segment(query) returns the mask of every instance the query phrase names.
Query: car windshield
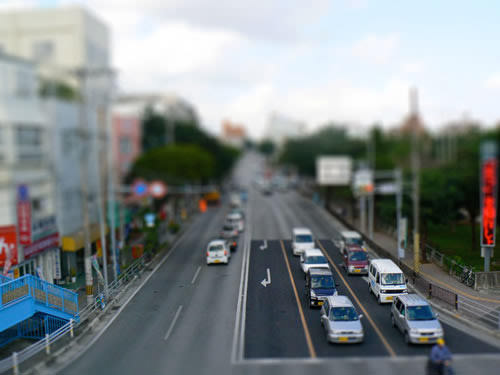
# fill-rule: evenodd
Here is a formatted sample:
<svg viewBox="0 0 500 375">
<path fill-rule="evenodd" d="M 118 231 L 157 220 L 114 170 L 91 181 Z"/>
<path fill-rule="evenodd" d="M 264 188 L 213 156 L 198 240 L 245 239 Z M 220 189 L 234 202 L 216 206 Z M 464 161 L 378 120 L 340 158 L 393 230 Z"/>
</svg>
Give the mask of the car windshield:
<svg viewBox="0 0 500 375">
<path fill-rule="evenodd" d="M 308 264 L 323 264 L 327 263 L 325 257 L 323 256 L 309 256 L 311 257 L 307 257 L 305 263 Z"/>
<path fill-rule="evenodd" d="M 213 245 L 209 247 L 209 250 L 210 252 L 215 251 L 224 250 L 224 246 L 219 244 L 220 245 Z"/>
<path fill-rule="evenodd" d="M 407 316 L 408 320 L 433 320 L 436 318 L 435 317 L 429 305 L 423 305 L 421 306 L 411 306 L 407 307 Z"/>
<path fill-rule="evenodd" d="M 352 251 L 354 252 L 349 252 L 349 260 L 354 261 L 366 261 L 367 259 L 367 255 L 365 251 Z"/>
<path fill-rule="evenodd" d="M 321 288 L 330 289 L 334 287 L 334 282 L 332 277 L 328 275 L 323 275 L 319 276 L 312 276 L 311 279 L 311 288 L 314 289 L 319 289 Z"/>
<path fill-rule="evenodd" d="M 330 311 L 330 320 L 333 321 L 354 321 L 359 319 L 359 317 L 354 308 L 355 307 L 333 307 Z"/>
<path fill-rule="evenodd" d="M 311 235 L 296 235 L 295 240 L 295 242 L 300 243 L 309 243 L 313 242 L 312 237 Z"/>
<path fill-rule="evenodd" d="M 363 244 L 363 240 L 360 238 L 349 238 L 346 240 L 346 244 L 349 245 L 355 245 L 362 246 Z"/>
<path fill-rule="evenodd" d="M 229 225 L 225 225 L 223 228 L 223 230 L 227 231 L 231 231 L 233 230 L 233 226 Z"/>
<path fill-rule="evenodd" d="M 382 284 L 385 285 L 391 285 L 404 284 L 403 275 L 402 273 L 386 273 L 381 275 L 382 279 Z"/>
</svg>

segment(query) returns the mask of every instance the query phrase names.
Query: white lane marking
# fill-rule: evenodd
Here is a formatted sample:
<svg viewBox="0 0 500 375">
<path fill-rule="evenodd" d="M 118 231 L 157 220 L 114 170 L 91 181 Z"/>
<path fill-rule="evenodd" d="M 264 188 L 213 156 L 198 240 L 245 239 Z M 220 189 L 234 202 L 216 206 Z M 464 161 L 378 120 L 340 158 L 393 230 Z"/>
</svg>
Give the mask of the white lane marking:
<svg viewBox="0 0 500 375">
<path fill-rule="evenodd" d="M 260 246 L 260 250 L 263 250 L 267 249 L 267 240 L 264 240 L 263 243 L 264 244 Z"/>
<path fill-rule="evenodd" d="M 101 331 L 97 332 L 93 339 L 74 356 L 73 360 L 82 356 L 104 333 L 120 314 L 123 310 L 135 296 L 170 256 L 177 248 L 187 234 L 192 232 L 186 230 L 174 245 L 168 253 L 158 264 L 153 270 L 143 281 L 133 293 L 127 299 L 118 310 L 115 315 L 111 318 Z M 68 361 L 59 371 L 61 371 L 68 367 L 72 361 Z"/>
<path fill-rule="evenodd" d="M 171 334 L 178 319 L 183 307 L 181 304 L 178 308 L 173 320 L 172 321 L 170 326 L 164 337 L 164 341 L 167 341 Z"/>
<path fill-rule="evenodd" d="M 195 274 L 194 275 L 193 280 L 192 278 L 191 284 L 194 284 L 195 283 L 198 276 L 201 270 L 201 266 L 199 266 Z"/>
<path fill-rule="evenodd" d="M 270 270 L 271 269 L 267 268 L 267 279 L 262 280 L 261 284 L 265 287 L 267 287 L 267 285 L 271 284 L 271 275 Z"/>
</svg>

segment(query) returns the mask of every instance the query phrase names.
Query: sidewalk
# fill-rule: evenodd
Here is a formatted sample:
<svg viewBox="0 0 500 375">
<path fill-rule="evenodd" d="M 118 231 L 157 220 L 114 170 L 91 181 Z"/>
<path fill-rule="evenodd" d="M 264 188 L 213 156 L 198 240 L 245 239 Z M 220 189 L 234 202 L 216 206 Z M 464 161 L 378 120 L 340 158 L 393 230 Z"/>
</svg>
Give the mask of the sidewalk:
<svg viewBox="0 0 500 375">
<path fill-rule="evenodd" d="M 442 269 L 434 263 L 422 263 L 420 267 L 420 274 L 434 283 L 459 295 L 478 302 L 494 305 L 500 305 L 500 295 L 490 290 L 477 291 L 465 285 Z M 372 240 L 379 246 L 397 257 L 397 240 L 393 237 L 385 233 L 378 231 L 374 231 L 374 237 Z M 414 257 L 412 249 L 407 249 L 405 253 L 405 257 L 402 262 L 413 269 L 414 265 L 413 257 Z M 358 232 L 362 233 L 356 220 L 351 224 Z M 333 212 L 337 212 L 338 207 L 332 204 L 330 208 Z"/>
</svg>

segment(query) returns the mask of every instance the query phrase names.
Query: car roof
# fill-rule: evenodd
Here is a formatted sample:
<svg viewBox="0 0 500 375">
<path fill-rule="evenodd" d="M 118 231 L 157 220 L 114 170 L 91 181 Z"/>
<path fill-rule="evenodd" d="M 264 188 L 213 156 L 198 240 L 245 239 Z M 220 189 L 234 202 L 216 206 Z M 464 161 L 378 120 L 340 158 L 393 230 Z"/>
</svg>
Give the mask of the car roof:
<svg viewBox="0 0 500 375">
<path fill-rule="evenodd" d="M 336 296 L 328 296 L 327 299 L 330 307 L 354 307 L 353 303 L 351 301 L 347 296 L 342 295 L 338 295 Z"/>
<path fill-rule="evenodd" d="M 416 306 L 429 305 L 429 303 L 423 298 L 417 294 L 412 294 L 400 295 L 399 298 L 405 305 L 410 306 Z"/>
<path fill-rule="evenodd" d="M 219 245 L 225 245 L 226 243 L 226 241 L 221 239 L 215 239 L 217 240 L 213 240 L 209 242 L 208 246 Z"/>
<path fill-rule="evenodd" d="M 313 256 L 324 256 L 323 252 L 319 249 L 315 249 L 317 248 L 313 249 L 308 249 L 304 250 L 304 254 L 306 257 Z"/>
<path fill-rule="evenodd" d="M 311 234 L 312 236 L 312 233 L 310 229 L 303 227 L 296 227 L 298 228 L 293 228 L 293 233 L 296 234 Z"/>
<path fill-rule="evenodd" d="M 361 247 L 362 246 L 356 245 L 347 245 L 346 247 L 346 251 L 364 251 L 366 250 Z"/>
<path fill-rule="evenodd" d="M 313 267 L 309 269 L 309 272 L 310 276 L 319 275 L 331 275 L 333 278 L 333 276 L 332 272 L 328 269 L 324 268 L 315 268 Z"/>
<path fill-rule="evenodd" d="M 401 269 L 391 260 L 389 259 L 372 259 L 371 264 L 375 265 L 380 273 L 402 273 Z"/>
<path fill-rule="evenodd" d="M 234 212 L 227 214 L 226 218 L 229 219 L 240 219 L 241 217 L 241 213 L 237 212 Z"/>
<path fill-rule="evenodd" d="M 343 237 L 350 238 L 361 238 L 361 236 L 358 232 L 354 231 L 342 231 L 341 234 Z"/>
</svg>

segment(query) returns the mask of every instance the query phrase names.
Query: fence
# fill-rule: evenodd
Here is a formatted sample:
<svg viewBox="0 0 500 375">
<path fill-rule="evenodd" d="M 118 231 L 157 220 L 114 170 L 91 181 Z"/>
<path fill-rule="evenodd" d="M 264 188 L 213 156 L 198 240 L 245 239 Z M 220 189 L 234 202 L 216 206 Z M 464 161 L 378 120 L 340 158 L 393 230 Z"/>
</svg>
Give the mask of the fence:
<svg viewBox="0 0 500 375">
<path fill-rule="evenodd" d="M 53 345 L 62 338 L 69 336 L 73 338 L 75 329 L 84 323 L 89 321 L 91 317 L 97 313 L 102 311 L 105 303 L 108 303 L 118 299 L 124 291 L 127 285 L 138 277 L 145 266 L 145 256 L 150 254 L 144 254 L 146 255 L 138 259 L 133 263 L 115 280 L 109 284 L 107 298 L 102 295 L 97 296 L 92 304 L 88 304 L 85 308 L 81 309 L 78 316 L 78 320 L 71 320 L 53 333 L 45 336 L 45 339 L 39 341 L 27 347 L 18 353 L 14 352 L 10 357 L 0 360 L 0 373 L 13 369 L 14 374 L 19 374 L 19 364 L 33 357 L 37 354 L 45 351 L 46 354 L 50 354 L 53 349 Z"/>
<path fill-rule="evenodd" d="M 381 247 L 370 239 L 361 234 L 368 245 L 378 256 L 391 259 L 400 267 L 411 283 L 412 286 L 428 298 L 444 304 L 449 308 L 480 325 L 488 329 L 500 330 L 500 304 L 483 304 L 461 295 L 455 293 L 431 282 L 416 272 L 410 267 L 398 259 L 391 253 Z M 429 256 L 441 262 L 446 266 L 446 257 L 429 247 L 425 250 L 429 252 Z M 333 209 L 327 208 L 331 215 L 333 216 L 346 227 L 352 230 L 358 230 L 344 219 L 335 213 Z M 463 270 L 460 264 L 450 262 L 449 270 L 456 275 L 460 275 Z"/>
</svg>

